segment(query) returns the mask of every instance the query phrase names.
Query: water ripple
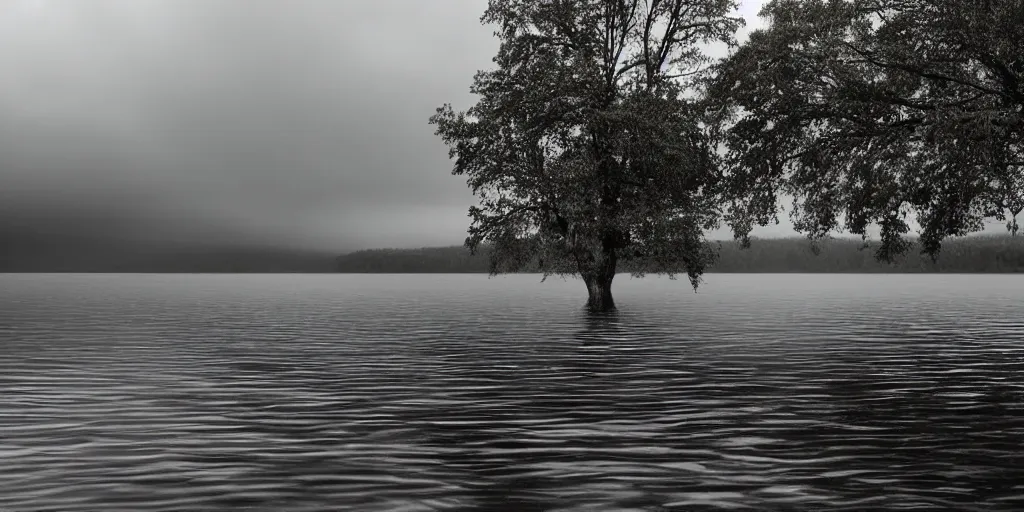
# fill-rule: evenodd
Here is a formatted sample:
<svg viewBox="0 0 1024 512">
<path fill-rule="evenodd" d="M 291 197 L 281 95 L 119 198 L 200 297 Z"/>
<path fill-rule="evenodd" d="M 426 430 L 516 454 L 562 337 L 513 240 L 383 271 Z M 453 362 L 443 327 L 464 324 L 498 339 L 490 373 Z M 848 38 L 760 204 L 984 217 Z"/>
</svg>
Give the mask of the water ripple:
<svg viewBox="0 0 1024 512">
<path fill-rule="evenodd" d="M 396 511 L 759 510 L 1024 510 L 1024 321 L 1020 316 L 1024 279 L 1014 276 L 710 276 L 698 295 L 679 282 L 621 280 L 617 289 L 622 312 L 597 317 L 579 311 L 579 282 L 538 282 L 533 276 L 252 276 L 0 275 L 0 511 L 337 510 Z"/>
</svg>

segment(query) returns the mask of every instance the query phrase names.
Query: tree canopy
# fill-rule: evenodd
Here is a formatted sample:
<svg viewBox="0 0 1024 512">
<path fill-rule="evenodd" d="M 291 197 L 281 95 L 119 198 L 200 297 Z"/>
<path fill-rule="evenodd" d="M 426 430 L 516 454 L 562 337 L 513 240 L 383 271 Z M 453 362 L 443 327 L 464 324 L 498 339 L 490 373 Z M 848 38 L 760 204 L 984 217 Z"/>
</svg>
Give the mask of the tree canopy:
<svg viewBox="0 0 1024 512">
<path fill-rule="evenodd" d="M 882 228 L 877 257 L 888 261 L 907 250 L 908 215 L 917 214 L 922 252 L 936 256 L 944 238 L 981 230 L 985 218 L 1005 219 L 1010 232 L 1018 232 L 1016 217 L 1024 208 L 1024 4 L 1019 0 L 772 0 L 761 11 L 770 26 L 752 33 L 748 41 L 719 67 L 717 82 L 710 94 L 731 116 L 726 134 L 729 157 L 728 186 L 734 201 L 728 215 L 738 238 L 747 237 L 752 226 L 767 223 L 777 215 L 778 200 L 786 194 L 795 198 L 791 214 L 797 229 L 818 238 L 842 227 L 861 236 L 873 222 Z"/>
<path fill-rule="evenodd" d="M 492 243 L 491 273 L 517 271 L 536 258 L 544 274 L 579 274 L 587 284 L 593 309 L 614 308 L 609 287 L 620 263 L 635 269 L 634 273 L 686 273 L 694 285 L 715 254 L 702 233 L 720 221 L 723 177 L 712 127 L 705 120 L 705 108 L 694 92 L 713 62 L 703 49 L 707 43 L 734 44 L 734 35 L 743 20 L 729 15 L 737 8 L 734 0 L 490 0 L 481 22 L 495 25 L 500 44 L 494 69 L 478 72 L 470 89 L 480 100 L 464 112 L 443 105 L 431 119 L 455 162 L 453 174 L 465 176 L 480 202 L 470 210 L 472 223 L 466 243 L 472 250 L 484 242 Z"/>
</svg>

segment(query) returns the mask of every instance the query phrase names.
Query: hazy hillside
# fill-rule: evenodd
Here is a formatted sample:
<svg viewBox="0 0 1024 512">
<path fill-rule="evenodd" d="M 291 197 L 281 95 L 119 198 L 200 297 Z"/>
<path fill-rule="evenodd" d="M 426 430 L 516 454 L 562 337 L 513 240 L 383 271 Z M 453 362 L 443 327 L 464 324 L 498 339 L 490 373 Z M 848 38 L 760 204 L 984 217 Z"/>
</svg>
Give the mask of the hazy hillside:
<svg viewBox="0 0 1024 512">
<path fill-rule="evenodd" d="M 88 236 L 54 236 L 24 232 L 20 233 L 0 233 L 0 272 L 127 272 L 160 273 L 287 273 L 291 272 L 314 273 L 335 271 L 334 254 L 270 247 L 252 247 L 210 244 L 199 246 L 189 244 L 128 241 L 111 238 L 105 239 Z"/>
<path fill-rule="evenodd" d="M 376 249 L 359 251 L 337 257 L 337 271 L 345 273 L 487 273 L 489 254 L 485 249 L 472 256 L 466 247 L 458 246 L 412 249 Z"/>
<path fill-rule="evenodd" d="M 1024 272 L 1024 237 L 996 236 L 975 236 L 946 241 L 936 263 L 914 251 L 897 264 L 889 265 L 875 260 L 872 247 L 863 250 L 864 243 L 859 240 L 839 239 L 819 243 L 820 253 L 814 254 L 811 242 L 804 238 L 770 239 L 754 240 L 751 249 L 742 249 L 733 241 L 721 242 L 721 257 L 712 272 L 740 272 L 759 273 L 799 272 L 818 273 L 924 272 L 999 273 Z M 359 251 L 341 256 L 337 259 L 337 271 L 347 273 L 467 273 L 488 272 L 488 255 L 486 249 L 471 257 L 467 248 L 449 247 L 410 249 L 382 249 Z"/>
<path fill-rule="evenodd" d="M 489 255 L 485 249 L 473 256 L 462 246 L 413 249 L 378 249 L 353 252 L 336 258 L 328 254 L 277 248 L 208 246 L 200 247 L 171 244 L 150 244 L 128 243 L 113 240 L 73 239 L 69 237 L 15 236 L 7 235 L 0 242 L 0 272 L 170 272 L 317 273 L 332 272 L 355 273 L 487 273 Z M 863 243 L 858 240 L 841 239 L 819 244 L 821 251 L 815 256 L 810 242 L 802 238 L 754 240 L 752 248 L 743 250 L 733 241 L 721 242 L 721 257 L 712 272 L 812 272 L 816 273 L 879 272 L 984 272 L 1001 273 L 1024 272 L 1024 237 L 994 236 L 977 236 L 947 241 L 936 263 L 914 252 L 895 265 L 880 263 L 873 258 L 873 249 L 862 250 Z"/>
</svg>

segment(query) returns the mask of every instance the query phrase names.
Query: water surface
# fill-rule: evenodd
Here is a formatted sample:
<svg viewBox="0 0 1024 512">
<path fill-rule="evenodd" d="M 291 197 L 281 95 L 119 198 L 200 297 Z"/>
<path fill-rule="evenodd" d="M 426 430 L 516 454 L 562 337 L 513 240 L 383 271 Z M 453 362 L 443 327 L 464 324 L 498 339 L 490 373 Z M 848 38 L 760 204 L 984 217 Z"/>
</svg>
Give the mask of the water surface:
<svg viewBox="0 0 1024 512">
<path fill-rule="evenodd" d="M 0 511 L 358 510 L 362 511 L 785 510 L 1024 510 L 1024 275 L 710 275 L 697 295 L 680 279 L 616 280 L 617 315 L 595 317 L 582 313 L 583 284 L 523 275 L 491 279 L 477 275 L 0 275 Z"/>
</svg>

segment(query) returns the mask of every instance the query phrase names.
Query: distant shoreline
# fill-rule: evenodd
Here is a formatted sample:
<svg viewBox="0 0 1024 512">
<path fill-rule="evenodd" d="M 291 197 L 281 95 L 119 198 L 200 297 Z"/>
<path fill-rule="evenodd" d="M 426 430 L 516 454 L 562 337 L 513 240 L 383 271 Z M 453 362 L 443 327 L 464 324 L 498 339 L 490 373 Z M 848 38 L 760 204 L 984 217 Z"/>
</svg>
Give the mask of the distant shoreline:
<svg viewBox="0 0 1024 512">
<path fill-rule="evenodd" d="M 755 239 L 749 248 L 743 250 L 736 241 L 721 242 L 720 258 L 706 273 L 763 274 L 894 274 L 917 273 L 1007 274 L 1024 273 L 1024 236 L 994 235 L 979 235 L 945 241 L 938 260 L 934 261 L 913 249 L 894 264 L 878 262 L 875 257 L 874 247 L 858 239 L 837 238 L 813 243 L 805 238 Z M 461 246 L 410 249 L 373 249 L 353 252 L 337 257 L 337 272 L 352 274 L 380 274 L 489 273 L 489 248 L 483 248 L 476 254 Z M 629 273 L 629 266 L 620 266 L 619 273 Z M 538 273 L 535 265 L 528 273 Z"/>
<path fill-rule="evenodd" d="M 197 274 L 220 275 L 255 274 L 295 274 L 318 275 L 343 274 L 489 274 L 489 250 L 485 246 L 476 255 L 461 246 L 406 249 L 371 249 L 352 252 L 339 256 L 287 250 L 211 251 L 165 251 L 142 255 L 118 252 L 115 247 L 106 255 L 63 252 L 23 259 L 0 255 L 0 274 Z M 937 261 L 921 255 L 914 249 L 895 264 L 880 263 L 875 259 L 873 246 L 863 250 L 864 242 L 858 239 L 834 239 L 817 243 L 818 255 L 812 249 L 813 244 L 805 238 L 755 239 L 749 249 L 742 249 L 734 241 L 722 241 L 719 261 L 707 270 L 707 274 L 904 274 L 908 273 L 947 274 L 1024 274 L 1024 236 L 994 235 L 977 235 L 946 241 Z M 521 274 L 539 273 L 536 265 Z M 629 266 L 620 265 L 620 273 L 629 274 Z"/>
<path fill-rule="evenodd" d="M 197 272 L 139 272 L 69 271 L 0 271 L 0 275 L 154 275 L 236 276 L 254 275 L 263 276 L 271 276 L 275 275 L 294 276 L 393 275 L 397 276 L 418 275 L 469 275 L 491 277 L 487 272 L 432 272 L 428 271 L 412 272 L 388 271 L 360 272 L 356 271 L 322 272 Z M 904 271 L 898 270 L 880 271 L 720 271 L 708 270 L 703 275 L 850 275 L 911 275 L 915 274 L 928 275 L 1024 275 L 1024 270 L 1012 271 L 948 271 L 944 270 L 930 271 Z M 533 276 L 543 277 L 542 272 L 516 272 L 499 274 L 495 277 L 512 275 Z M 630 272 L 617 272 L 616 277 L 630 277 Z M 648 274 L 648 277 L 653 277 L 657 274 Z M 558 278 L 553 275 L 550 279 Z"/>
</svg>

